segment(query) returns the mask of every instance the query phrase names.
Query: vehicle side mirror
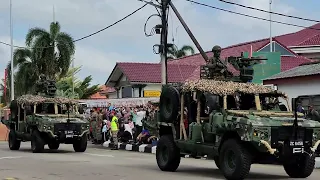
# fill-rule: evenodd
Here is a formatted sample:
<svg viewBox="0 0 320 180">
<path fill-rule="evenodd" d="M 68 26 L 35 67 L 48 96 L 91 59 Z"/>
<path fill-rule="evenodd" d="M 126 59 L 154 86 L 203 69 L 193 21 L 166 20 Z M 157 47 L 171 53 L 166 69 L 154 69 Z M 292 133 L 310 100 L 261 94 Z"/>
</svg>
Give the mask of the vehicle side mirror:
<svg viewBox="0 0 320 180">
<path fill-rule="evenodd" d="M 297 110 L 297 104 L 298 98 L 292 98 L 291 103 L 293 113 L 294 112 Z"/>
</svg>

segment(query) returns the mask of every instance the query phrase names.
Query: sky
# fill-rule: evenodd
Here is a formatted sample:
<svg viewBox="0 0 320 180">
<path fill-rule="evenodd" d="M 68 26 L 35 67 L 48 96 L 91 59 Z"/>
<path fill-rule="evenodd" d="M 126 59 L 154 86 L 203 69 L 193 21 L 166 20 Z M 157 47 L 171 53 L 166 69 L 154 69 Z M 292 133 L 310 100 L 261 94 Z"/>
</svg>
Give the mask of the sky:
<svg viewBox="0 0 320 180">
<path fill-rule="evenodd" d="M 120 19 L 143 5 L 143 3 L 137 0 L 23 0 L 12 0 L 13 38 L 14 45 L 25 46 L 25 36 L 30 28 L 38 27 L 48 29 L 50 24 L 54 19 L 61 24 L 61 31 L 69 34 L 75 39 L 83 37 L 107 26 Z M 76 43 L 75 66 L 83 66 L 77 76 L 81 79 L 91 74 L 93 78 L 92 84 L 104 84 L 117 62 L 146 62 L 157 63 L 160 59 L 159 55 L 153 53 L 153 45 L 159 44 L 160 36 L 145 37 L 144 25 L 148 17 L 157 12 L 153 6 L 147 6 L 137 13 L 117 25 L 106 30 L 96 35 Z M 269 37 L 269 22 L 249 18 L 193 4 L 184 0 L 172 0 L 178 10 L 205 51 L 209 51 L 215 44 L 224 47 L 243 42 Z M 272 0 L 272 11 L 318 20 L 319 12 L 316 8 L 320 6 L 320 1 L 310 0 L 305 2 L 288 0 Z M 195 47 L 173 12 L 169 11 L 169 33 L 168 41 L 178 46 L 189 45 Z M 10 0 L 0 0 L 0 41 L 10 43 Z M 269 14 L 223 3 L 216 0 L 195 0 L 195 1 L 226 9 L 269 19 Z M 0 78 L 3 78 L 6 65 L 10 59 L 10 46 L 0 45 Z M 267 10 L 269 9 L 269 0 L 233 0 L 236 2 L 245 5 Z M 272 35 L 279 35 L 300 30 L 300 28 L 272 23 Z M 304 21 L 273 15 L 271 19 L 279 21 L 307 26 L 313 25 L 314 22 Z M 161 23 L 159 18 L 155 17 L 147 23 L 147 33 L 154 26 Z"/>
</svg>

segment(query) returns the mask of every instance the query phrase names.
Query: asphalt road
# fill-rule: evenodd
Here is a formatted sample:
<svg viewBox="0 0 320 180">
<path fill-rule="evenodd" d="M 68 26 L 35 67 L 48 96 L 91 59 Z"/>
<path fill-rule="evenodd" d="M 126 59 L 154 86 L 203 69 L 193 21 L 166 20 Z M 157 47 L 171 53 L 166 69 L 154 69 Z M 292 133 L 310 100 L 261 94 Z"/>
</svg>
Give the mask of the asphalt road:
<svg viewBox="0 0 320 180">
<path fill-rule="evenodd" d="M 111 151 L 98 146 L 91 145 L 85 153 L 77 153 L 73 152 L 72 145 L 62 145 L 58 151 L 51 151 L 47 149 L 45 153 L 37 154 L 33 154 L 30 150 L 30 143 L 23 143 L 22 148 L 18 151 L 10 151 L 7 146 L 7 142 L 0 142 L 0 179 L 38 180 L 72 180 L 70 179 L 80 180 L 146 180 L 150 179 L 155 180 L 171 179 L 178 180 L 194 180 L 195 178 L 208 179 L 224 179 L 223 177 L 212 161 L 191 159 L 183 158 L 180 166 L 177 172 L 170 173 L 160 171 L 157 166 L 155 160 L 155 156 L 151 154 L 140 153 L 124 151 Z M 288 178 L 281 166 L 259 165 L 253 165 L 248 179 L 271 179 L 275 180 Z M 320 170 L 315 170 L 313 174 L 308 179 L 315 180 L 320 178 Z"/>
</svg>

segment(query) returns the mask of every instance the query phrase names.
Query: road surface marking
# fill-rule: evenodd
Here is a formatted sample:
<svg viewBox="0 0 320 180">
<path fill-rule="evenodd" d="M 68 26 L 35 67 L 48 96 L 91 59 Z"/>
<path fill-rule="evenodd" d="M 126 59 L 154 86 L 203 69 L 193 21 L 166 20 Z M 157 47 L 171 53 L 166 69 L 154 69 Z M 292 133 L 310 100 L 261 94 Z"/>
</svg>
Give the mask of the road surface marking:
<svg viewBox="0 0 320 180">
<path fill-rule="evenodd" d="M 4 178 L 4 180 L 19 180 L 16 178 Z"/>
<path fill-rule="evenodd" d="M 2 159 L 15 159 L 22 158 L 22 156 L 17 156 L 13 157 L 7 156 L 9 157 L 0 157 L 0 161 Z"/>
<path fill-rule="evenodd" d="M 93 156 L 106 157 L 113 157 L 111 158 L 115 157 L 113 155 L 105 154 L 97 154 L 87 153 L 83 153 L 85 154 Z"/>
</svg>

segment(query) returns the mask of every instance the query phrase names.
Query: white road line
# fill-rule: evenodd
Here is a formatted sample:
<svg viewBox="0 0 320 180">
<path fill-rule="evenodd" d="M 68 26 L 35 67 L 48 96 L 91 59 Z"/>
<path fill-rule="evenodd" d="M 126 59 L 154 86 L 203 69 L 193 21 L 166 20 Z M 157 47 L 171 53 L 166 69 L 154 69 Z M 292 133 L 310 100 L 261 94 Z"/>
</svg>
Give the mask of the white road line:
<svg viewBox="0 0 320 180">
<path fill-rule="evenodd" d="M 113 158 L 114 156 L 113 155 L 105 154 L 97 154 L 87 153 L 83 153 L 85 154 L 93 156 L 104 157 L 109 157 Z"/>
<path fill-rule="evenodd" d="M 7 156 L 9 157 L 0 157 L 0 161 L 2 159 L 15 159 L 22 158 L 22 156 L 17 156 L 13 157 Z"/>
</svg>

